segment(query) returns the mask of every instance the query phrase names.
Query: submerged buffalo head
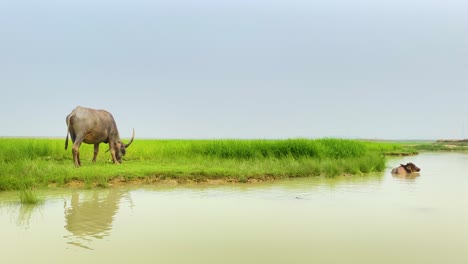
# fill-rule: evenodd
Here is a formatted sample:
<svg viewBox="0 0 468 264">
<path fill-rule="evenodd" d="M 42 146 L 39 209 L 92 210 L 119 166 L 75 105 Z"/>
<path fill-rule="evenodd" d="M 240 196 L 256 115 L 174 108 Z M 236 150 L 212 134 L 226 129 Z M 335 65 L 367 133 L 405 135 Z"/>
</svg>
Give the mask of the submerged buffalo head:
<svg viewBox="0 0 468 264">
<path fill-rule="evenodd" d="M 419 170 L 421 169 L 414 164 L 410 162 L 410 163 L 405 164 L 407 165 L 400 164 L 401 167 L 405 169 L 404 170 L 408 173 L 412 173 L 421 171 Z"/>
<path fill-rule="evenodd" d="M 400 164 L 400 166 L 396 168 L 395 168 L 390 172 L 393 174 L 402 174 L 400 175 L 416 173 L 420 172 L 420 168 L 418 167 L 414 164 L 410 162 L 405 165 L 404 164 Z"/>
</svg>

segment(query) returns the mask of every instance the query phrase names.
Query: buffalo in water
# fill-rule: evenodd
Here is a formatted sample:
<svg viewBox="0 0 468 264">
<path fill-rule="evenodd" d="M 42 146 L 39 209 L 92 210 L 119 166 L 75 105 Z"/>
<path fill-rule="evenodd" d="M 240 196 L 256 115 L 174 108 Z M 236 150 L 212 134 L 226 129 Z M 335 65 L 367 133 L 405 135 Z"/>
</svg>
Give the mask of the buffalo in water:
<svg viewBox="0 0 468 264">
<path fill-rule="evenodd" d="M 416 173 L 420 172 L 420 168 L 418 167 L 414 164 L 410 162 L 405 165 L 401 164 L 400 165 L 399 167 L 392 169 L 391 173 L 394 174 L 407 174 Z"/>
<path fill-rule="evenodd" d="M 69 134 L 73 143 L 72 151 L 75 165 L 78 168 L 81 164 L 79 153 L 79 149 L 82 142 L 89 144 L 94 144 L 94 153 L 93 162 L 95 162 L 99 149 L 99 143 L 109 143 L 109 148 L 114 164 L 118 164 L 122 162 L 122 158 L 126 153 L 126 149 L 130 146 L 133 141 L 135 134 L 134 129 L 133 131 L 131 140 L 126 144 L 121 141 L 115 120 L 111 114 L 104 110 L 98 110 L 77 106 L 66 118 L 67 128 L 68 130 L 65 143 L 65 150 L 67 150 L 68 144 L 68 138 Z"/>
</svg>

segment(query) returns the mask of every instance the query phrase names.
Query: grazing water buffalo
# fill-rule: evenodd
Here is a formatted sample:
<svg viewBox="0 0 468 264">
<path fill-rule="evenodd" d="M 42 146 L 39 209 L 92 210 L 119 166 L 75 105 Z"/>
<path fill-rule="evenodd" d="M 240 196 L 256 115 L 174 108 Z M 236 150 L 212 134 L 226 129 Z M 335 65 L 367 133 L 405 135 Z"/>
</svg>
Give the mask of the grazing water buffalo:
<svg viewBox="0 0 468 264">
<path fill-rule="evenodd" d="M 392 169 L 391 173 L 394 174 L 406 174 L 415 173 L 420 171 L 420 168 L 418 167 L 414 164 L 410 162 L 405 165 L 401 164 L 400 165 L 399 167 Z"/>
<path fill-rule="evenodd" d="M 132 137 L 129 143 L 125 144 L 121 141 L 115 121 L 112 115 L 108 112 L 104 110 L 97 110 L 78 106 L 66 117 L 66 121 L 68 130 L 65 143 L 65 151 L 68 146 L 68 137 L 70 134 L 73 144 L 74 142 L 72 150 L 75 166 L 79 167 L 81 164 L 79 156 L 79 149 L 82 142 L 89 144 L 94 144 L 94 153 L 93 162 L 95 162 L 99 149 L 99 143 L 108 143 L 113 162 L 117 164 L 121 163 L 123 157 L 126 153 L 126 148 L 128 148 L 133 141 L 135 134 L 133 129 Z"/>
</svg>

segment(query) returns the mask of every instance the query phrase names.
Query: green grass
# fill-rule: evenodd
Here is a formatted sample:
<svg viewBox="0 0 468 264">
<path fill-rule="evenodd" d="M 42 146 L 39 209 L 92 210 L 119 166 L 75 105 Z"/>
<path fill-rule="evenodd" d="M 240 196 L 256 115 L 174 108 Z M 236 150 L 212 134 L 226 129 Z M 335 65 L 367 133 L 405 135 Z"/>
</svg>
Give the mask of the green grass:
<svg viewBox="0 0 468 264">
<path fill-rule="evenodd" d="M 109 153 L 105 153 L 109 146 L 102 144 L 96 164 L 92 163 L 93 145 L 83 144 L 80 150 L 82 164 L 81 168 L 75 168 L 72 160 L 71 147 L 65 152 L 63 139 L 30 139 L 0 138 L 0 190 L 20 190 L 46 187 L 51 185 L 62 186 L 74 181 L 82 182 L 87 187 L 108 187 L 110 179 L 118 178 L 123 180 L 146 179 L 150 178 L 201 181 L 208 179 L 232 179 L 243 183 L 253 178 L 262 179 L 319 176 L 332 177 L 345 174 L 362 174 L 385 170 L 385 158 L 383 154 L 391 152 L 404 152 L 404 146 L 397 144 L 336 139 L 241 140 L 136 140 L 129 149 L 122 165 L 111 164 Z"/>
</svg>

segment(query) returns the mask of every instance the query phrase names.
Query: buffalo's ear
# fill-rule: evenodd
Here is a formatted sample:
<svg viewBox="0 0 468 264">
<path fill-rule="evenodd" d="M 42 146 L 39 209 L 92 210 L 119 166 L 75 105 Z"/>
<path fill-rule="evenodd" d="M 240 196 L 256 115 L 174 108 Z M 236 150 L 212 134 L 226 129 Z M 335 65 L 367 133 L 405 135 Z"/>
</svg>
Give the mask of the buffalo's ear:
<svg viewBox="0 0 468 264">
<path fill-rule="evenodd" d="M 403 164 L 399 164 L 401 165 L 400 166 L 405 167 L 407 166 Z"/>
</svg>

